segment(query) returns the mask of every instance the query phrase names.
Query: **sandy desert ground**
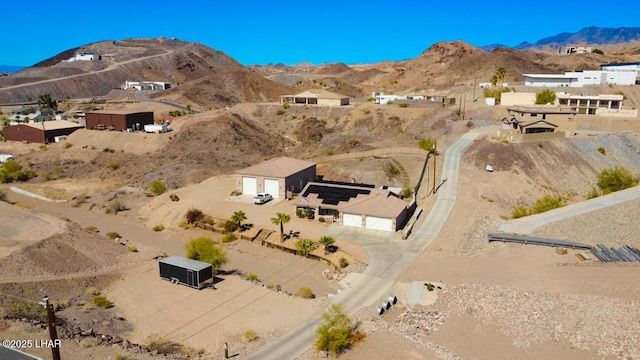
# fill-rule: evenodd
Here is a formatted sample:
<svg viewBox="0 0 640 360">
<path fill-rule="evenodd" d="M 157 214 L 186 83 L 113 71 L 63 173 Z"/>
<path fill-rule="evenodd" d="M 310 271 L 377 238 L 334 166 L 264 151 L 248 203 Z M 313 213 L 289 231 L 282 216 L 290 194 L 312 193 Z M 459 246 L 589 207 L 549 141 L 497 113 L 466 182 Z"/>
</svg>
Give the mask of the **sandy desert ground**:
<svg viewBox="0 0 640 360">
<path fill-rule="evenodd" d="M 477 181 L 484 173 L 472 165 L 462 163 L 458 199 L 445 229 L 421 256 L 404 270 L 395 287 L 400 301 L 388 312 L 378 317 L 373 304 L 354 315 L 367 338 L 339 358 L 348 359 L 385 359 L 395 357 L 414 359 L 514 359 L 548 358 L 585 359 L 640 358 L 640 293 L 638 265 L 601 263 L 579 260 L 574 250 L 562 255 L 549 248 L 487 242 L 486 235 L 504 222 L 498 209 L 483 197 L 486 182 Z M 224 219 L 237 210 L 244 210 L 253 226 L 278 230 L 269 220 L 277 211 L 294 212 L 287 200 L 258 207 L 230 197 L 233 177 L 221 176 L 173 192 L 181 198 L 179 202 L 168 201 L 168 194 L 149 198 L 141 190 L 116 191 L 131 209 L 117 215 L 106 215 L 99 205 L 115 193 L 111 192 L 93 196 L 79 207 L 45 202 L 7 191 L 8 198 L 20 206 L 0 203 L 3 224 L 17 221 L 33 225 L 25 230 L 2 231 L 2 252 L 15 254 L 18 242 L 25 246 L 55 233 L 76 234 L 89 225 L 97 226 L 100 234 L 77 240 L 96 247 L 88 253 L 102 251 L 108 258 L 93 267 L 94 274 L 67 274 L 68 279 L 83 278 L 83 282 L 54 282 L 58 275 L 44 270 L 27 278 L 22 296 L 36 298 L 42 287 L 61 300 L 90 286 L 100 288 L 115 304 L 109 315 L 75 306 L 61 311 L 61 316 L 76 316 L 94 329 L 115 329 L 102 315 L 125 319 L 129 327 L 122 327 L 118 335 L 133 343 L 147 343 L 155 336 L 182 343 L 205 354 L 202 358 L 222 358 L 222 343 L 229 342 L 235 359 L 244 358 L 260 347 L 299 324 L 304 319 L 322 310 L 329 303 L 328 295 L 345 284 L 321 275 L 328 265 L 241 240 L 223 245 L 231 260 L 225 269 L 257 274 L 264 284 L 281 284 L 286 291 L 294 292 L 301 286 L 310 286 L 319 297 L 309 301 L 281 294 L 236 275 L 223 275 L 215 290 L 194 291 L 158 279 L 154 256 L 183 253 L 184 244 L 193 237 L 216 234 L 195 229 L 183 230 L 178 225 L 187 209 L 194 207 Z M 635 200 L 538 229 L 536 235 L 570 239 L 587 243 L 606 242 L 608 238 L 630 237 L 632 246 L 640 246 L 637 230 L 639 201 Z M 97 339 L 68 340 L 63 343 L 63 359 L 115 358 L 117 354 L 130 354 L 139 360 L 157 356 L 119 345 L 97 346 Z M 4 322 L 0 334 L 3 338 L 42 337 L 47 333 L 16 322 Z M 294 218 L 286 227 L 300 232 L 303 237 L 318 238 L 327 225 Z M 127 245 L 135 245 L 140 252 L 117 251 L 95 241 L 108 231 L 117 231 Z M 420 303 L 408 304 L 407 288 L 417 281 L 442 285 L 433 292 L 423 291 Z M 340 242 L 355 260 L 368 261 L 361 249 L 350 248 Z M 259 335 L 258 341 L 246 343 L 241 336 L 249 328 Z M 150 229 L 160 223 L 168 228 L 160 233 Z M 316 358 L 318 354 L 309 350 L 302 359 Z M 508 189 L 507 184 L 491 182 L 491 186 Z M 48 352 L 41 348 L 33 353 L 46 357 Z M 6 261 L 3 272 L 17 265 Z M 1 292 L 12 290 L 5 280 Z M 424 207 L 429 209 L 430 198 L 424 198 Z"/>
</svg>

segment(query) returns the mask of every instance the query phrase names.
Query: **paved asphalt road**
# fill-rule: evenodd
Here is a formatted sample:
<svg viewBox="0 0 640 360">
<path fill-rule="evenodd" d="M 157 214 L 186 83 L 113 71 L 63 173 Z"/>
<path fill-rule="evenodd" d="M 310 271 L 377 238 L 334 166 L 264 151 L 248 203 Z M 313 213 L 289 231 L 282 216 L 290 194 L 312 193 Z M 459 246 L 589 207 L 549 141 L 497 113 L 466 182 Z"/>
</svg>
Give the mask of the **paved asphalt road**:
<svg viewBox="0 0 640 360">
<path fill-rule="evenodd" d="M 346 314 L 352 314 L 365 307 L 380 303 L 388 297 L 393 284 L 403 269 L 421 253 L 436 237 L 445 224 L 454 206 L 457 194 L 458 172 L 461 153 L 484 129 L 476 129 L 465 134 L 447 149 L 444 155 L 442 178 L 446 180 L 439 190 L 433 207 L 421 226 L 410 240 L 390 240 L 388 234 L 381 231 L 367 231 L 339 226 L 330 226 L 324 234 L 352 242 L 363 247 L 369 259 L 367 269 L 351 284 L 334 297 L 334 303 L 341 304 Z M 315 339 L 315 330 L 321 322 L 321 314 L 317 314 L 290 332 L 248 358 L 257 360 L 294 359 L 312 347 Z"/>
</svg>

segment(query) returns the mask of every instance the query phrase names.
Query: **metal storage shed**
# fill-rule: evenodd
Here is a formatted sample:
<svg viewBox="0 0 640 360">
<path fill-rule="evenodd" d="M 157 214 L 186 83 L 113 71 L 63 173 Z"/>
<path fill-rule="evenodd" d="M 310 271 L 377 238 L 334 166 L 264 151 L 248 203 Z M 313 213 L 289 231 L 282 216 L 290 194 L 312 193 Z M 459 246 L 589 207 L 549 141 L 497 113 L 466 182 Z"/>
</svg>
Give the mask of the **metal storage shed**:
<svg viewBox="0 0 640 360">
<path fill-rule="evenodd" d="M 159 265 L 160 277 L 166 280 L 199 289 L 203 287 L 208 283 L 213 282 L 213 272 L 211 264 L 178 256 L 170 256 L 170 257 L 160 260 Z"/>
</svg>

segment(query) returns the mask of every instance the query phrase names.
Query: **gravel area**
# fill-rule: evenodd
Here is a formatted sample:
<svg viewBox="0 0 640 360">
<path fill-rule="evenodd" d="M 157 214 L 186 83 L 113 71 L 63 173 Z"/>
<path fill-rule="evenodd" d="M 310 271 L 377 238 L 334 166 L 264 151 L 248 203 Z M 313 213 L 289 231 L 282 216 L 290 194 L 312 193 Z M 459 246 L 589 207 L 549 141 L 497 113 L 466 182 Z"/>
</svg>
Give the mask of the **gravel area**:
<svg viewBox="0 0 640 360">
<path fill-rule="evenodd" d="M 611 247 L 619 247 L 624 245 L 628 245 L 634 247 L 640 247 L 640 234 L 638 231 L 638 224 L 640 221 L 640 198 L 600 210 L 594 211 L 543 226 L 534 231 L 533 236 L 573 241 L 590 245 L 594 245 L 601 243 Z"/>
<path fill-rule="evenodd" d="M 468 256 L 482 256 L 487 254 L 490 248 L 487 238 L 487 234 L 490 232 L 495 232 L 501 223 L 500 221 L 483 218 L 482 219 L 476 220 L 470 228 L 464 233 L 464 239 L 461 243 L 458 252 L 459 255 Z"/>
</svg>

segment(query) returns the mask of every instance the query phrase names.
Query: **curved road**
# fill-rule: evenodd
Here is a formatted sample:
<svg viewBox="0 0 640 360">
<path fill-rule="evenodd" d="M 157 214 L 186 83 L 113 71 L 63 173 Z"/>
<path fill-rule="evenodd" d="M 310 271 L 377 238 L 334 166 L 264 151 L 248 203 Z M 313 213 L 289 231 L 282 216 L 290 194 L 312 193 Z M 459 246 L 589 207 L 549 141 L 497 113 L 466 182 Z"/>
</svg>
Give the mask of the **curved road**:
<svg viewBox="0 0 640 360">
<path fill-rule="evenodd" d="M 369 259 L 369 266 L 352 284 L 334 297 L 333 303 L 339 303 L 347 314 L 352 314 L 383 299 L 387 298 L 394 282 L 404 268 L 425 250 L 438 234 L 446 222 L 454 206 L 457 194 L 458 172 L 461 152 L 485 129 L 476 129 L 465 134 L 447 149 L 444 155 L 442 178 L 447 180 L 439 191 L 433 207 L 423 223 L 411 240 L 393 240 L 382 237 L 374 237 L 354 229 L 334 226 L 327 231 L 338 232 L 330 235 L 345 238 L 352 238 L 351 242 L 364 248 Z M 321 314 L 317 314 L 298 327 L 254 354 L 248 359 L 294 359 L 312 347 L 315 339 L 315 330 L 321 322 Z"/>
</svg>

